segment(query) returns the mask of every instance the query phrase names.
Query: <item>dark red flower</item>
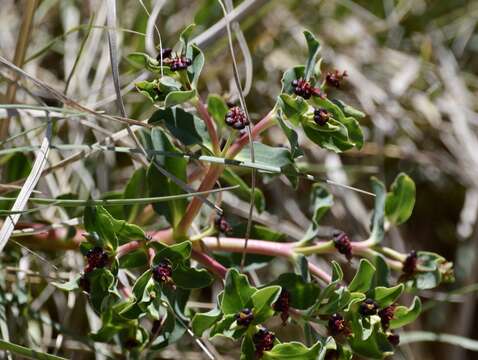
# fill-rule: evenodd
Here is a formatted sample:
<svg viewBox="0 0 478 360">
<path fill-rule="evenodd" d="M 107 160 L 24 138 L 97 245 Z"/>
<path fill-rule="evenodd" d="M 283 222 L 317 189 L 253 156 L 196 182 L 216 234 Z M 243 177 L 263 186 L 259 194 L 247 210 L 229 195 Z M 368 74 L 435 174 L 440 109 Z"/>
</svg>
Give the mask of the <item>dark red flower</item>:
<svg viewBox="0 0 478 360">
<path fill-rule="evenodd" d="M 244 129 L 248 124 L 249 126 L 249 121 L 244 111 L 238 106 L 233 106 L 235 107 L 230 108 L 227 113 L 225 117 L 225 121 L 227 125 L 237 130 L 241 130 Z"/>
<path fill-rule="evenodd" d="M 172 267 L 169 261 L 162 261 L 152 269 L 153 277 L 154 280 L 158 282 L 166 284 L 172 286 L 174 289 L 174 282 L 172 278 L 172 271 L 173 273 Z"/>
<path fill-rule="evenodd" d="M 170 67 L 171 71 L 179 71 L 187 69 L 192 63 L 192 60 L 183 56 L 178 56 L 171 58 L 169 62 L 168 60 L 168 64 Z"/>
<path fill-rule="evenodd" d="M 378 314 L 381 320 L 382 327 L 384 330 L 388 329 L 390 325 L 390 321 L 394 318 L 395 306 L 396 305 L 390 305 L 378 311 Z"/>
<path fill-rule="evenodd" d="M 163 62 L 171 57 L 172 53 L 172 48 L 163 48 L 159 54 L 158 54 L 156 59 L 160 62 L 162 57 Z"/>
<path fill-rule="evenodd" d="M 321 89 L 317 87 L 313 87 L 308 81 L 302 78 L 294 80 L 293 80 L 291 84 L 293 88 L 293 92 L 297 95 L 303 97 L 301 98 L 308 99 L 312 97 L 310 96 L 317 96 L 323 98 L 327 96 L 323 93 L 322 93 Z"/>
<path fill-rule="evenodd" d="M 400 342 L 400 338 L 398 334 L 392 333 L 387 337 L 387 338 L 391 345 L 392 344 L 394 346 L 398 346 Z"/>
<path fill-rule="evenodd" d="M 328 121 L 330 117 L 330 113 L 325 109 L 324 108 L 314 109 L 314 120 L 316 124 L 320 126 L 324 126 Z"/>
<path fill-rule="evenodd" d="M 352 245 L 350 240 L 348 236 L 344 232 L 340 232 L 340 233 L 333 235 L 335 236 L 334 243 L 335 247 L 338 251 L 338 252 L 342 254 L 350 261 L 352 257 Z"/>
<path fill-rule="evenodd" d="M 96 247 L 94 248 L 89 250 L 86 255 L 87 263 L 87 264 L 84 270 L 85 273 L 88 273 L 92 271 L 97 268 L 102 268 L 106 266 L 107 266 L 109 259 L 107 253 L 100 247 Z"/>
<path fill-rule="evenodd" d="M 416 250 L 412 250 L 407 256 L 403 263 L 403 266 L 402 271 L 405 275 L 409 276 L 413 274 L 416 270 L 417 262 L 418 258 Z"/>
<path fill-rule="evenodd" d="M 330 316 L 328 320 L 328 329 L 331 335 L 333 336 L 344 335 L 348 335 L 349 331 L 346 325 L 346 321 L 343 317 L 343 316 L 337 313 L 335 313 Z"/>
<path fill-rule="evenodd" d="M 331 72 L 327 72 L 326 77 L 326 83 L 330 86 L 332 86 L 336 88 L 340 88 L 341 80 L 342 82 L 344 77 L 348 76 L 347 72 L 345 71 L 344 70 L 341 74 L 338 70 L 335 70 Z"/>
<path fill-rule="evenodd" d="M 254 316 L 252 310 L 248 308 L 245 308 L 243 309 L 235 315 L 235 318 L 238 325 L 243 326 L 247 326 L 254 320 Z"/>
<path fill-rule="evenodd" d="M 281 317 L 283 324 L 284 325 L 285 325 L 289 316 L 290 298 L 290 294 L 286 289 L 282 289 L 280 294 L 276 302 L 272 306 L 274 310 L 281 313 Z"/>
<path fill-rule="evenodd" d="M 253 336 L 253 342 L 255 346 L 256 350 L 256 354 L 259 358 L 260 357 L 262 356 L 264 351 L 268 351 L 272 349 L 274 345 L 275 335 L 266 328 L 264 327 L 263 327 L 257 331 Z"/>
<path fill-rule="evenodd" d="M 360 304 L 359 311 L 359 313 L 363 316 L 369 316 L 377 314 L 378 306 L 378 304 L 372 299 L 368 298 Z"/>
<path fill-rule="evenodd" d="M 222 234 L 226 234 L 230 232 L 232 229 L 231 227 L 223 215 L 220 215 L 216 217 L 215 222 L 215 226 L 218 231 Z"/>
</svg>

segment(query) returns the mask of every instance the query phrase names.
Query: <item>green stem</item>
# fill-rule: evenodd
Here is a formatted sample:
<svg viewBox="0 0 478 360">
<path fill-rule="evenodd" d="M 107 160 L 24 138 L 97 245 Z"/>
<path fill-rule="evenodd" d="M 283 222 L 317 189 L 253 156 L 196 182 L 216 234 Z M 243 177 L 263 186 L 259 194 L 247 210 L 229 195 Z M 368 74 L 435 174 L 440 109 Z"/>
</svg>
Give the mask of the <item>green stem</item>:
<svg viewBox="0 0 478 360">
<path fill-rule="evenodd" d="M 28 358 L 32 359 L 51 360 L 68 360 L 65 358 L 61 357 L 42 352 L 37 351 L 32 349 L 2 340 L 0 340 L 0 349 L 2 350 L 9 351 L 15 354 Z"/>
<path fill-rule="evenodd" d="M 308 255 L 317 254 L 332 253 L 335 249 L 335 248 L 333 240 L 329 240 L 331 241 L 320 242 L 315 244 L 316 245 L 301 247 L 303 246 L 301 246 L 294 248 L 294 252 L 302 254 L 308 256 Z"/>
<path fill-rule="evenodd" d="M 168 201 L 186 198 L 199 195 L 206 195 L 223 191 L 236 189 L 239 185 L 238 185 L 216 189 L 200 191 L 192 193 L 174 195 L 159 197 L 136 198 L 128 199 L 111 199 L 89 200 L 58 199 L 44 198 L 29 198 L 29 202 L 40 204 L 48 204 L 66 207 L 89 206 L 93 206 L 100 205 L 104 206 L 123 205 L 148 204 Z M 0 201 L 12 201 L 16 198 L 0 197 Z"/>
</svg>

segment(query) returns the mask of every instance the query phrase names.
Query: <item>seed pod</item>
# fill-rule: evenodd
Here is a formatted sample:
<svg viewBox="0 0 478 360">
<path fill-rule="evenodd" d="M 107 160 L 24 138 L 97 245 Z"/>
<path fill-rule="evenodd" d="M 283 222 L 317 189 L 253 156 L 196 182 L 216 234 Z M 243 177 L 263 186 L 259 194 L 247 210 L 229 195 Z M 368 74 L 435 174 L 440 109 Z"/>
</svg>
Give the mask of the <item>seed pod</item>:
<svg viewBox="0 0 478 360">
<path fill-rule="evenodd" d="M 231 108 L 230 108 L 225 117 L 225 123 L 229 126 L 237 130 L 241 130 L 245 128 L 249 123 L 249 122 L 245 113 L 240 107 L 236 106 L 235 106 Z"/>
<path fill-rule="evenodd" d="M 316 124 L 320 126 L 324 126 L 328 121 L 330 117 L 330 113 L 325 109 L 324 108 L 320 108 L 318 109 L 314 109 L 314 120 Z"/>
<path fill-rule="evenodd" d="M 238 313 L 235 316 L 236 321 L 238 325 L 247 327 L 254 319 L 254 316 L 252 310 L 248 308 L 244 308 Z"/>
<path fill-rule="evenodd" d="M 338 252 L 342 254 L 346 257 L 348 261 L 350 261 L 352 257 L 352 245 L 350 240 L 348 236 L 343 232 L 339 232 L 341 233 L 334 234 L 335 239 L 334 240 L 334 245 Z"/>
<path fill-rule="evenodd" d="M 359 311 L 359 313 L 363 316 L 369 316 L 377 314 L 378 306 L 378 304 L 372 299 L 368 298 L 360 304 Z"/>
</svg>

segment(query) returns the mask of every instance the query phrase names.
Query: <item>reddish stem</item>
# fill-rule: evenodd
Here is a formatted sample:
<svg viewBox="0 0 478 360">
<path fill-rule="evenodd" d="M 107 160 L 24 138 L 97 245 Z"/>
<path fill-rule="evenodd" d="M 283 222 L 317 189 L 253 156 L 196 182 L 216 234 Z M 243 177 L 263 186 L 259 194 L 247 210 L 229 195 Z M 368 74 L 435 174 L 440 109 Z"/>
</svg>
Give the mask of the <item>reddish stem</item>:
<svg viewBox="0 0 478 360">
<path fill-rule="evenodd" d="M 204 121 L 212 144 L 214 154 L 219 154 L 220 150 L 220 147 L 217 132 L 215 127 L 214 122 L 202 100 L 199 98 L 196 104 L 196 108 L 201 117 Z"/>
<path fill-rule="evenodd" d="M 189 204 L 183 217 L 177 227 L 175 235 L 176 238 L 180 238 L 185 236 L 192 223 L 194 219 L 197 215 L 202 205 L 202 200 L 194 197 Z M 213 188 L 215 184 L 223 170 L 223 165 L 218 165 L 214 164 L 209 167 L 209 169 L 198 190 L 199 191 L 205 191 L 209 190 Z"/>
<path fill-rule="evenodd" d="M 202 252 L 195 249 L 193 249 L 192 253 L 192 257 L 206 267 L 217 276 L 222 279 L 223 278 L 225 278 L 227 272 L 227 268 L 226 268 L 221 264 L 211 257 Z"/>
</svg>

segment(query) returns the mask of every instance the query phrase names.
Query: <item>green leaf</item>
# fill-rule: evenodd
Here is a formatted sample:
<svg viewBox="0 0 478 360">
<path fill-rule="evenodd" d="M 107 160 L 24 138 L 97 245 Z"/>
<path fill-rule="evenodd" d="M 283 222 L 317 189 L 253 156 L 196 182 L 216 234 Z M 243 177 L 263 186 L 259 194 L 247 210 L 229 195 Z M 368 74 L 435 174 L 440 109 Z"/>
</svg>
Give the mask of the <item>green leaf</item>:
<svg viewBox="0 0 478 360">
<path fill-rule="evenodd" d="M 105 268 L 98 268 L 89 273 L 88 279 L 90 282 L 90 298 L 92 306 L 99 314 L 104 306 L 113 300 L 119 298 L 119 295 L 115 289 L 116 285 L 116 280 L 114 276 L 111 271 Z"/>
<path fill-rule="evenodd" d="M 164 124 L 171 134 L 185 145 L 187 146 L 204 143 L 207 139 L 205 138 L 207 131 L 203 122 L 198 118 L 192 114 L 178 107 L 169 108 L 157 110 L 148 121 L 149 123 L 154 125 L 159 124 Z M 177 159 L 173 160 L 177 162 Z"/>
<path fill-rule="evenodd" d="M 183 242 L 175 244 L 169 246 L 158 242 L 155 242 L 151 244 L 155 248 L 157 252 L 153 261 L 155 265 L 156 265 L 163 260 L 166 259 L 173 263 L 184 262 L 190 258 L 192 249 L 192 245 L 190 241 L 183 241 Z"/>
<path fill-rule="evenodd" d="M 203 67 L 205 62 L 204 54 L 197 46 L 191 45 L 188 49 L 187 53 L 187 57 L 192 59 L 192 63 L 190 67 L 188 67 L 188 75 L 193 89 L 197 89 L 197 84 Z"/>
<path fill-rule="evenodd" d="M 164 106 L 166 107 L 170 107 L 184 103 L 196 97 L 197 93 L 195 89 L 191 89 L 193 90 L 185 91 L 175 91 L 168 93 L 168 94 L 165 99 L 165 102 Z"/>
<path fill-rule="evenodd" d="M 78 280 L 80 279 L 81 275 L 78 275 L 76 276 L 67 282 L 63 283 L 55 282 L 51 282 L 51 286 L 52 285 L 61 290 L 66 291 L 73 291 L 77 289 L 79 289 Z"/>
<path fill-rule="evenodd" d="M 293 341 L 295 342 L 284 343 L 278 344 L 273 347 L 272 350 L 264 352 L 262 359 L 266 360 L 279 359 L 309 360 L 315 360 L 317 359 L 322 346 L 320 342 L 318 342 L 310 348 L 307 347 L 301 343 Z"/>
<path fill-rule="evenodd" d="M 305 69 L 305 80 L 309 80 L 314 71 L 315 66 L 317 62 L 317 58 L 320 50 L 320 44 L 312 33 L 306 30 L 304 33 L 309 51 L 308 58 Z"/>
<path fill-rule="evenodd" d="M 354 328 L 354 334 L 367 333 L 367 336 L 357 336 L 357 335 L 350 337 L 350 344 L 354 353 L 363 357 L 374 359 L 382 359 L 385 357 L 393 354 L 393 348 L 389 342 L 386 335 L 380 331 L 380 322 L 378 318 L 374 319 L 376 317 L 371 317 L 375 323 L 369 324 L 369 329 L 363 328 L 364 323 L 358 321 L 354 321 L 354 325 L 357 327 L 361 327 L 361 330 Z"/>
<path fill-rule="evenodd" d="M 297 97 L 286 94 L 281 94 L 278 99 L 278 103 L 279 107 L 282 111 L 285 116 L 294 126 L 298 126 L 301 122 L 302 116 L 309 110 L 309 106 L 307 102 L 301 97 Z"/>
<path fill-rule="evenodd" d="M 310 281 L 310 274 L 308 266 L 308 261 L 306 256 L 302 254 L 295 254 L 294 257 L 294 272 L 299 275 L 301 276 L 304 281 Z"/>
<path fill-rule="evenodd" d="M 374 299 L 378 304 L 380 308 L 386 307 L 394 303 L 398 297 L 402 294 L 404 290 L 404 284 L 400 284 L 390 288 L 379 286 L 374 289 Z"/>
<path fill-rule="evenodd" d="M 411 216 L 415 202 L 415 184 L 412 179 L 402 172 L 396 178 L 391 186 L 391 192 L 387 193 L 385 208 L 385 213 L 388 220 L 393 224 L 398 225 L 403 223 Z"/>
<path fill-rule="evenodd" d="M 187 50 L 189 40 L 196 26 L 195 24 L 190 24 L 185 29 L 184 28 L 180 34 L 180 40 L 182 44 L 183 48 L 182 47 L 183 52 L 186 48 Z"/>
<path fill-rule="evenodd" d="M 255 141 L 253 145 L 254 147 L 255 163 L 260 164 L 265 166 L 269 166 L 278 169 L 283 169 L 293 165 L 293 160 L 289 150 L 285 148 L 281 147 L 272 147 Z M 236 157 L 237 160 L 250 162 L 250 147 L 248 144 Z"/>
<path fill-rule="evenodd" d="M 248 335 L 246 335 L 243 340 L 241 346 L 241 351 L 240 360 L 252 360 L 256 359 L 255 351 L 255 347 L 252 338 Z"/>
<path fill-rule="evenodd" d="M 385 188 L 382 182 L 381 182 L 373 176 L 372 181 L 372 187 L 375 194 L 375 199 L 374 210 L 372 220 L 372 229 L 370 238 L 371 238 L 374 244 L 378 244 L 383 240 L 384 234 L 384 225 L 385 203 L 386 198 L 385 193 Z"/>
<path fill-rule="evenodd" d="M 225 286 L 220 307 L 224 314 L 234 314 L 245 308 L 247 304 L 251 301 L 251 297 L 256 291 L 256 289 L 250 286 L 247 276 L 241 274 L 235 269 L 229 269 L 225 281 Z"/>
<path fill-rule="evenodd" d="M 148 169 L 147 176 L 150 193 L 151 196 L 164 196 L 182 194 L 183 190 L 173 181 L 160 173 L 153 163 Z M 181 219 L 185 211 L 187 204 L 187 199 L 179 199 L 161 203 L 154 203 L 153 207 L 156 213 L 165 216 L 171 225 L 176 226 Z M 186 176 L 187 161 L 183 158 L 156 156 L 157 161 L 169 172 L 181 180 L 186 181 L 187 175 Z M 154 149 L 158 151 L 163 151 L 175 154 L 179 152 L 162 130 L 158 128 L 154 128 L 151 132 L 151 138 Z"/>
<path fill-rule="evenodd" d="M 205 313 L 196 313 L 192 319 L 191 326 L 192 330 L 196 336 L 201 336 L 205 331 L 213 326 L 222 316 L 222 312 L 217 308 Z"/>
<path fill-rule="evenodd" d="M 144 80 L 146 81 L 142 81 L 135 83 L 135 86 L 138 91 L 152 102 L 163 101 L 164 99 L 164 95 L 160 92 L 159 88 L 159 84 L 157 80 L 149 81 Z"/>
<path fill-rule="evenodd" d="M 366 117 L 365 113 L 362 112 L 349 105 L 346 104 L 342 101 L 337 99 L 333 99 L 332 102 L 333 102 L 338 106 L 339 106 L 345 115 L 351 117 L 360 119 Z"/>
<path fill-rule="evenodd" d="M 209 94 L 207 100 L 207 109 L 210 114 L 219 128 L 223 128 L 225 118 L 227 113 L 229 109 L 226 103 L 222 97 L 218 95 L 214 94 Z"/>
<path fill-rule="evenodd" d="M 408 308 L 404 306 L 399 306 L 395 308 L 394 317 L 390 322 L 390 329 L 396 329 L 404 326 L 415 321 L 420 314 L 422 308 L 420 299 L 418 297 L 414 297 L 412 305 Z"/>
<path fill-rule="evenodd" d="M 305 71 L 305 67 L 303 65 L 299 66 L 296 66 L 292 68 L 287 70 L 283 75 L 282 80 L 281 78 L 282 88 L 282 93 L 291 94 L 293 94 L 293 90 L 292 83 L 295 80 L 300 78 L 304 78 Z"/>
<path fill-rule="evenodd" d="M 313 184 L 311 192 L 311 202 L 313 210 L 312 222 L 304 236 L 301 241 L 306 242 L 310 241 L 316 237 L 319 229 L 319 224 L 320 220 L 328 210 L 332 207 L 333 203 L 333 196 L 322 186 L 318 184 Z"/>
<path fill-rule="evenodd" d="M 212 283 L 213 279 L 207 270 L 203 269 L 198 269 L 187 267 L 183 265 L 179 265 L 178 267 L 174 269 L 172 276 L 174 283 L 179 287 L 186 289 L 190 289 L 203 288 L 208 286 Z"/>
<path fill-rule="evenodd" d="M 275 118 L 277 119 L 277 120 L 284 133 L 288 139 L 290 146 L 291 157 L 294 159 L 303 155 L 303 152 L 299 144 L 298 135 L 296 131 L 291 128 L 286 124 L 282 118 L 282 114 L 281 114 Z"/>
<path fill-rule="evenodd" d="M 123 194 L 123 198 L 129 199 L 130 198 L 137 198 L 146 197 L 148 193 L 147 190 L 147 184 L 146 169 L 142 167 L 134 172 L 132 176 L 129 180 L 126 186 Z M 127 205 L 123 207 L 123 211 L 125 215 L 125 217 L 129 222 L 133 222 L 145 206 L 146 205 L 142 205 L 137 204 L 133 205 Z"/>
<path fill-rule="evenodd" d="M 240 199 L 248 201 L 250 200 L 250 195 L 251 189 L 245 181 L 233 171 L 226 167 L 224 171 L 220 178 L 227 183 L 232 186 L 239 185 L 239 188 L 232 190 Z M 254 204 L 258 212 L 260 213 L 265 210 L 265 198 L 261 190 L 256 187 L 254 193 Z"/>
<path fill-rule="evenodd" d="M 133 52 L 128 55 L 127 58 L 134 66 L 141 69 L 145 68 L 151 72 L 158 74 L 169 75 L 172 73 L 168 66 L 163 66 L 162 69 L 158 61 L 147 54 L 139 52 Z"/>
<path fill-rule="evenodd" d="M 349 138 L 347 128 L 339 122 L 333 119 L 330 119 L 325 125 L 320 127 L 311 121 L 306 121 L 302 122 L 303 129 L 307 137 L 312 141 L 325 149 L 338 153 L 351 149 L 355 145 Z"/>
<path fill-rule="evenodd" d="M 118 246 L 118 239 L 115 233 L 114 229 L 113 218 L 105 208 L 101 206 L 94 207 L 86 207 L 84 215 L 84 222 L 86 230 L 90 233 L 94 233 L 98 234 L 99 246 L 107 249 L 113 252 Z"/>
<path fill-rule="evenodd" d="M 148 258 L 146 253 L 143 249 L 139 249 L 128 253 L 122 256 L 119 260 L 119 264 L 120 268 L 134 268 L 143 266 L 148 263 Z"/>
<path fill-rule="evenodd" d="M 320 291 L 319 287 L 316 283 L 304 281 L 300 275 L 291 273 L 285 273 L 280 275 L 278 279 L 272 282 L 270 285 L 278 285 L 287 291 L 290 295 L 289 302 L 290 302 L 290 306 L 297 309 L 304 310 L 310 307 L 315 304 L 319 295 Z"/>
<path fill-rule="evenodd" d="M 281 290 L 281 286 L 269 286 L 256 291 L 251 297 L 254 310 L 254 323 L 260 324 L 260 323 L 264 322 L 274 315 L 275 312 L 272 308 L 272 304 L 276 301 L 279 296 Z"/>
<path fill-rule="evenodd" d="M 132 291 L 135 297 L 138 301 L 143 301 L 143 299 L 147 301 L 149 301 L 149 294 L 144 294 L 147 289 L 149 284 L 150 284 L 150 280 L 152 280 L 152 272 L 151 270 L 147 270 L 139 277 L 138 277 L 133 286 Z"/>
<path fill-rule="evenodd" d="M 361 259 L 359 265 L 358 269 L 356 274 L 350 283 L 348 287 L 349 291 L 354 292 L 365 292 L 369 289 L 375 272 L 375 268 L 369 261 L 365 259 Z"/>
</svg>

